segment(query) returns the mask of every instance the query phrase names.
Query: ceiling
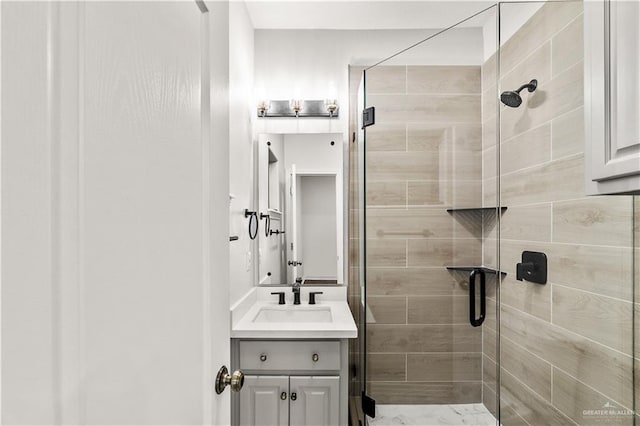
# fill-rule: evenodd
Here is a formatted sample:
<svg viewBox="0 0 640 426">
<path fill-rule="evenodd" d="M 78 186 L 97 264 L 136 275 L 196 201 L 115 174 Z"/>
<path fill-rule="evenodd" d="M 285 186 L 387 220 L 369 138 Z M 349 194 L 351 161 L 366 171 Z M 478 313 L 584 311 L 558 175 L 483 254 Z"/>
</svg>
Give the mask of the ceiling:
<svg viewBox="0 0 640 426">
<path fill-rule="evenodd" d="M 247 0 L 246 4 L 255 29 L 312 29 L 357 30 L 429 29 L 444 28 L 452 25 L 496 3 L 489 1 L 468 1 L 446 0 L 434 1 L 416 0 L 412 1 L 342 0 L 293 0 L 283 1 L 261 0 Z M 474 20 L 461 26 L 479 26 L 479 20 Z"/>
</svg>

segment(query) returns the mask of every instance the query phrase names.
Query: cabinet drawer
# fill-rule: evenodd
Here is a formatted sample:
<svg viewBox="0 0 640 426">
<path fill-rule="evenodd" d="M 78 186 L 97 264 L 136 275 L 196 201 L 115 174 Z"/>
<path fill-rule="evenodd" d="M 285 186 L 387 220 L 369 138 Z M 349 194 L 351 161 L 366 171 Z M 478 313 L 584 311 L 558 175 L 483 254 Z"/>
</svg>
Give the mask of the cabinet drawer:
<svg viewBox="0 0 640 426">
<path fill-rule="evenodd" d="M 240 341 L 240 368 L 246 370 L 282 370 L 286 371 L 299 370 L 340 370 L 340 342 L 314 341 Z"/>
</svg>

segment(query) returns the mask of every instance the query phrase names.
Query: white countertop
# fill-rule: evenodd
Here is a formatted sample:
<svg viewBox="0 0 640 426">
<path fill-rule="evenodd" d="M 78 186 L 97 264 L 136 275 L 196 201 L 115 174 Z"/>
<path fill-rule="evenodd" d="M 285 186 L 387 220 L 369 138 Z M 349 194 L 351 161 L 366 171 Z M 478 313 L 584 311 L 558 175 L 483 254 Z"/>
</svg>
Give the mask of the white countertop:
<svg viewBox="0 0 640 426">
<path fill-rule="evenodd" d="M 325 286 L 318 287 L 308 286 L 301 286 L 301 305 L 293 305 L 293 293 L 290 286 L 261 286 L 255 288 L 231 309 L 232 321 L 231 338 L 264 338 L 268 339 L 297 338 L 313 339 L 326 338 L 357 338 L 357 329 L 346 300 L 346 287 L 342 286 L 331 287 Z M 325 294 L 317 296 L 315 308 L 325 307 L 331 310 L 331 322 L 253 322 L 259 311 L 265 307 L 270 307 L 295 310 L 308 308 L 308 294 L 312 291 L 321 291 Z M 278 296 L 269 293 L 285 291 L 286 305 L 278 305 Z"/>
</svg>

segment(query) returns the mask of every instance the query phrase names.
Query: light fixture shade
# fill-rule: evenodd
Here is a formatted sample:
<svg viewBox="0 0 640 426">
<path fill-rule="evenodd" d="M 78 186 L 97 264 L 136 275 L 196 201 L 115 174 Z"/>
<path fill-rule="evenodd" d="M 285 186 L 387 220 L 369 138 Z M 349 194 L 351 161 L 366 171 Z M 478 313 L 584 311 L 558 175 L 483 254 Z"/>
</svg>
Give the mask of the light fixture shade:
<svg viewBox="0 0 640 426">
<path fill-rule="evenodd" d="M 289 101 L 290 108 L 293 110 L 299 110 L 301 109 L 302 101 L 297 99 L 293 99 Z"/>
<path fill-rule="evenodd" d="M 336 99 L 326 99 L 325 101 L 325 105 L 326 109 L 330 116 L 332 116 L 336 113 L 338 108 L 337 101 Z"/>
<path fill-rule="evenodd" d="M 263 100 L 259 101 L 257 106 L 258 116 L 263 117 L 265 116 L 267 112 L 270 108 L 270 101 L 268 100 Z"/>
</svg>

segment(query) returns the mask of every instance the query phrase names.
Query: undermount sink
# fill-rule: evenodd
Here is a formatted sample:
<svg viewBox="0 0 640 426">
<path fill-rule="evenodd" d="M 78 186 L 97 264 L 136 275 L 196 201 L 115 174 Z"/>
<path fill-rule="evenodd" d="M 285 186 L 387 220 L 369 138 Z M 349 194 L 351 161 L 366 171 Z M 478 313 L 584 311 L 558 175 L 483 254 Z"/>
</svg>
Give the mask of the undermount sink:
<svg viewBox="0 0 640 426">
<path fill-rule="evenodd" d="M 333 321 L 330 307 L 309 307 L 293 306 L 291 307 L 262 307 L 254 318 L 253 322 L 258 323 L 327 323 Z"/>
</svg>

